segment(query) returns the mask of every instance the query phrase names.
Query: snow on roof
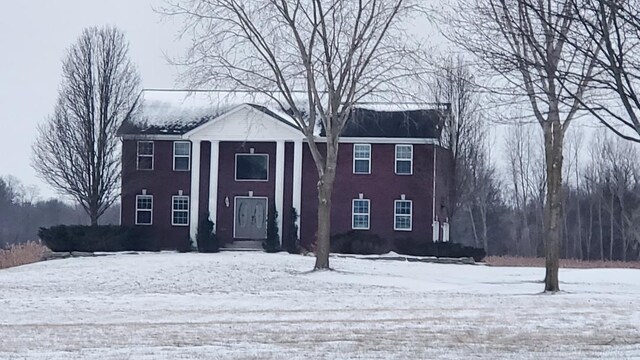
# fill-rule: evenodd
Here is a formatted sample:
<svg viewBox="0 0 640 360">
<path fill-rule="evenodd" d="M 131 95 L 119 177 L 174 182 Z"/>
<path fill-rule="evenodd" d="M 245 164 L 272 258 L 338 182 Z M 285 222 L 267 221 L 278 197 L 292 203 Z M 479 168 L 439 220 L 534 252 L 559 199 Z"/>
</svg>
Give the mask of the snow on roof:
<svg viewBox="0 0 640 360">
<path fill-rule="evenodd" d="M 259 93 L 205 90 L 144 89 L 142 93 L 142 101 L 140 111 L 125 123 L 120 129 L 120 133 L 127 134 L 183 134 L 217 117 L 242 104 L 248 104 L 292 126 L 297 127 L 296 123 L 292 116 L 282 109 L 277 100 L 277 95 L 271 96 Z M 381 112 L 405 112 L 425 110 L 443 109 L 443 105 L 423 102 L 384 101 L 371 97 L 353 106 L 356 108 Z M 306 104 L 305 94 L 300 93 L 296 102 Z M 320 135 L 321 129 L 320 124 L 317 124 L 316 135 Z M 279 103 L 286 104 L 285 100 Z"/>
</svg>

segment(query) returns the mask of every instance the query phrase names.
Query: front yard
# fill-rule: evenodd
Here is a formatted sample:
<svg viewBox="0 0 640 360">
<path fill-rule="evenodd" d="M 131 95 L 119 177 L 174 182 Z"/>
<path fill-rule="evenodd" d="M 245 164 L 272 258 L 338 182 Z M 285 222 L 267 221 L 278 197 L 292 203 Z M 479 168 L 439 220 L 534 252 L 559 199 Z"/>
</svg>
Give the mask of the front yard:
<svg viewBox="0 0 640 360">
<path fill-rule="evenodd" d="M 224 252 L 219 254 L 183 254 L 165 253 L 79 258 L 42 262 L 0 271 L 0 359 L 7 359 L 317 359 L 519 358 L 524 359 L 561 358 L 581 359 L 590 357 L 623 359 L 640 357 L 640 269 L 562 269 L 560 275 L 564 292 L 556 295 L 540 294 L 545 269 L 451 265 L 333 258 L 333 267 L 338 271 L 310 273 L 314 258 L 300 256 L 254 252 Z"/>
</svg>

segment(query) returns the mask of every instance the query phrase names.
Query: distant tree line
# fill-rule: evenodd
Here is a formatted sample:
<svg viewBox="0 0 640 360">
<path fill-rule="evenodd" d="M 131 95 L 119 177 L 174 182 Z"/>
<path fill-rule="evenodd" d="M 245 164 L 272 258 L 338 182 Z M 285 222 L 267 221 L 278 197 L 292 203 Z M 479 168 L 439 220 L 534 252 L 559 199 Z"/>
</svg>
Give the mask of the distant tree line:
<svg viewBox="0 0 640 360">
<path fill-rule="evenodd" d="M 83 208 L 55 199 L 39 200 L 36 189 L 32 187 L 25 187 L 15 178 L 11 176 L 0 176 L 0 248 L 4 248 L 10 245 L 30 241 L 37 240 L 37 232 L 40 227 L 47 227 L 59 224 L 89 224 L 90 220 Z M 100 223 L 109 224 L 119 224 L 119 205 L 117 204 L 109 209 L 100 219 Z"/>
</svg>

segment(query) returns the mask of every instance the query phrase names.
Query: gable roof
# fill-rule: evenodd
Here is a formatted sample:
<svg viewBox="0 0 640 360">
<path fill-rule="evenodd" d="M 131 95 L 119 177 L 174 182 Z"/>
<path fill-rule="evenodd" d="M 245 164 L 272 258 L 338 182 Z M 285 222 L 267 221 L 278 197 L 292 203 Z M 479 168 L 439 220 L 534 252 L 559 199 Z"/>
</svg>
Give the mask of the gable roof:
<svg viewBox="0 0 640 360">
<path fill-rule="evenodd" d="M 349 120 L 346 124 L 341 134 L 342 137 L 353 137 L 400 138 L 439 138 L 441 133 L 445 113 L 441 110 L 435 109 L 423 109 L 401 110 L 379 110 L 364 108 L 355 108 L 352 112 Z M 324 127 L 321 132 L 321 136 L 325 135 Z"/>
<path fill-rule="evenodd" d="M 181 136 L 220 117 L 241 105 L 246 105 L 280 122 L 297 129 L 294 121 L 290 115 L 278 109 L 267 98 L 245 93 L 200 92 L 173 90 L 143 90 L 140 110 L 124 121 L 118 131 L 118 136 L 155 135 L 168 135 Z M 359 106 L 353 110 L 350 118 L 341 135 L 345 137 L 410 138 L 439 138 L 445 113 L 440 109 L 432 109 L 433 105 L 419 104 L 412 107 L 391 104 L 381 105 Z M 319 127 L 318 135 L 325 136 L 324 128 Z"/>
</svg>

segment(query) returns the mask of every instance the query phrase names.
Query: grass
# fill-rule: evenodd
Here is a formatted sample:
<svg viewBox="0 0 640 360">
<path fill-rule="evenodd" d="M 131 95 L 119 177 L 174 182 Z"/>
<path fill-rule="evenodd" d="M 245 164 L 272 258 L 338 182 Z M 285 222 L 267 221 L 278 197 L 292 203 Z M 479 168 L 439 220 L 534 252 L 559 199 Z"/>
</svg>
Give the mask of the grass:
<svg viewBox="0 0 640 360">
<path fill-rule="evenodd" d="M 41 261 L 44 254 L 48 249 L 39 242 L 32 241 L 22 244 L 13 245 L 4 250 L 0 250 L 0 269 L 8 268 Z"/>
<path fill-rule="evenodd" d="M 629 261 L 625 262 L 619 261 L 585 261 L 573 259 L 560 259 L 560 268 L 627 268 L 640 269 L 640 261 Z M 545 258 L 520 257 L 512 256 L 489 256 L 484 259 L 484 261 L 487 265 L 494 266 L 527 267 L 545 267 Z"/>
</svg>

